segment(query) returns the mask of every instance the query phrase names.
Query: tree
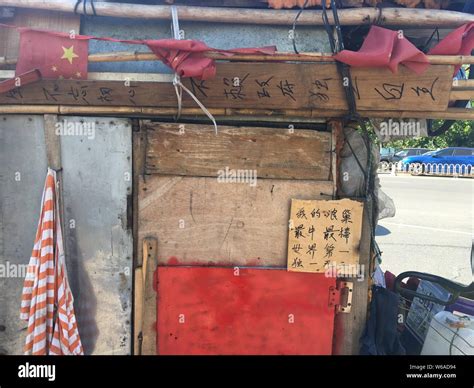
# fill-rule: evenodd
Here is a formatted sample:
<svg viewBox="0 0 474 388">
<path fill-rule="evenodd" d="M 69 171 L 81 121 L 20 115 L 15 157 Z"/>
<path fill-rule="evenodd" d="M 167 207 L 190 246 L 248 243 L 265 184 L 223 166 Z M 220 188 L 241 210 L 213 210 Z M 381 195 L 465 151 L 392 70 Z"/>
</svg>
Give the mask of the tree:
<svg viewBox="0 0 474 388">
<path fill-rule="evenodd" d="M 471 121 L 465 120 L 463 121 L 456 121 L 446 132 L 441 135 L 416 138 L 410 138 L 398 140 L 394 140 L 386 144 L 385 147 L 402 148 L 424 148 L 433 149 L 449 147 L 469 147 L 474 148 L 474 137 L 473 122 Z M 443 120 L 435 120 L 432 127 L 436 128 L 440 126 Z"/>
</svg>

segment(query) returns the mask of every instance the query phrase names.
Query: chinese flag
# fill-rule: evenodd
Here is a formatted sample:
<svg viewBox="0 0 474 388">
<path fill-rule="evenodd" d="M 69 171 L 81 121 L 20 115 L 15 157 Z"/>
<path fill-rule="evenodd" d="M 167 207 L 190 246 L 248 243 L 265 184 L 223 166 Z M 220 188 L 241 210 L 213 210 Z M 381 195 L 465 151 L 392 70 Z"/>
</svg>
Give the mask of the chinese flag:
<svg viewBox="0 0 474 388">
<path fill-rule="evenodd" d="M 88 43 L 89 37 L 85 36 L 76 35 L 72 37 L 67 34 L 52 32 L 27 29 L 20 29 L 20 42 L 19 57 L 17 62 L 16 71 L 17 76 L 30 71 L 34 69 L 38 69 L 44 79 L 87 79 L 88 51 Z"/>
</svg>

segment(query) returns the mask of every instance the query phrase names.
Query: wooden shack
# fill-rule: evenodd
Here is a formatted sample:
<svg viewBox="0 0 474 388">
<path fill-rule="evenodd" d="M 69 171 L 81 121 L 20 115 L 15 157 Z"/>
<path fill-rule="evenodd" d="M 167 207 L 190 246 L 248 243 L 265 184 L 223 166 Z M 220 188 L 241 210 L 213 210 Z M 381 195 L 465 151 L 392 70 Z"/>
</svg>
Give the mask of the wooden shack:
<svg viewBox="0 0 474 388">
<path fill-rule="evenodd" d="M 358 354 L 360 339 L 365 323 L 377 253 L 373 241 L 378 209 L 372 185 L 376 174 L 369 133 L 355 130 L 361 119 L 413 118 L 474 119 L 474 111 L 452 106 L 453 101 L 473 98 L 472 80 L 453 82 L 454 66 L 474 63 L 472 55 L 429 56 L 430 67 L 420 75 L 401 65 L 397 74 L 386 68 L 350 68 L 350 84 L 355 106 L 348 101 L 346 80 L 332 54 L 319 0 L 305 6 L 297 1 L 158 1 L 151 4 L 94 1 L 75 7 L 76 1 L 0 1 L 0 79 L 14 83 L 19 53 L 20 27 L 94 37 L 89 42 L 87 79 L 41 79 L 0 92 L 0 261 L 14 265 L 27 265 L 34 239 L 43 183 L 47 165 L 58 171 L 62 201 L 67 266 L 85 354 Z M 291 200 L 334 200 L 345 198 L 364 203 L 357 262 L 363 270 L 361 279 L 329 277 L 322 273 L 299 273 L 288 271 L 288 240 Z M 362 41 L 372 23 L 398 31 L 418 43 L 428 40 L 436 28 L 442 38 L 455 28 L 474 21 L 474 15 L 461 12 L 456 1 L 398 1 L 374 7 L 379 1 L 342 1 L 338 14 L 345 38 Z M 134 45 L 128 41 L 174 38 L 203 41 L 211 48 L 202 56 L 215 62 L 216 74 L 206 79 L 176 76 L 144 45 Z M 21 354 L 25 324 L 18 318 L 23 278 L 11 276 L 0 281 L 0 354 Z M 232 48 L 276 46 L 276 53 L 223 52 Z M 335 16 L 327 10 L 329 29 L 334 30 Z"/>
</svg>

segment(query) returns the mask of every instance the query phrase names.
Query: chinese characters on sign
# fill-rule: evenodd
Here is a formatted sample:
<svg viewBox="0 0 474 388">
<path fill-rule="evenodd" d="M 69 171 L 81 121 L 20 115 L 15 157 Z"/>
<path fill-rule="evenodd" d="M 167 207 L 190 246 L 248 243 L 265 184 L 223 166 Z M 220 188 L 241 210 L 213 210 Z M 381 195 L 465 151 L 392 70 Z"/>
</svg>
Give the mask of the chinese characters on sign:
<svg viewBox="0 0 474 388">
<path fill-rule="evenodd" d="M 302 200 L 292 199 L 291 208 L 289 230 L 287 267 L 289 271 L 310 272 L 324 272 L 329 267 L 335 265 L 342 266 L 359 264 L 359 246 L 361 234 L 362 223 L 363 203 L 348 199 L 336 200 Z"/>
<path fill-rule="evenodd" d="M 347 103 L 344 92 L 344 82 L 339 73 L 335 64 L 257 63 L 218 63 L 216 78 L 201 80 L 193 78 L 183 78 L 184 85 L 208 108 L 301 109 L 315 109 L 328 108 L 336 110 L 347 110 Z M 176 98 L 174 88 L 171 82 L 163 82 L 133 81 L 133 84 L 121 81 L 90 81 L 74 79 L 46 80 L 16 88 L 0 95 L 0 104 L 37 104 L 39 100 L 43 104 L 66 105 L 86 105 L 152 107 L 176 107 Z M 352 86 L 358 109 L 393 110 L 443 111 L 447 109 L 449 98 L 447 91 L 452 87 L 451 67 L 443 65 L 432 66 L 421 76 L 404 69 L 397 76 L 385 69 L 370 69 L 358 68 L 352 70 L 353 80 Z M 196 103 L 189 95 L 183 94 L 183 107 L 195 107 Z"/>
</svg>

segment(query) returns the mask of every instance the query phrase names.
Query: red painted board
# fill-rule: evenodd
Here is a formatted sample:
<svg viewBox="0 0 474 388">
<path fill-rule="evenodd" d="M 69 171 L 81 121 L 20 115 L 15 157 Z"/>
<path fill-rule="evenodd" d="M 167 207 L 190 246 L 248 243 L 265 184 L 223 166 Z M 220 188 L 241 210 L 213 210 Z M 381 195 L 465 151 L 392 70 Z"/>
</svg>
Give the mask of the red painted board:
<svg viewBox="0 0 474 388">
<path fill-rule="evenodd" d="M 335 278 L 328 278 L 323 274 L 289 272 L 285 270 L 256 268 L 239 268 L 237 277 L 234 268 L 202 267 L 164 267 L 158 267 L 155 278 L 155 288 L 157 292 L 157 354 L 166 355 L 256 355 L 306 354 L 321 355 L 331 354 L 335 310 L 328 306 L 330 286 L 335 286 Z"/>
</svg>

